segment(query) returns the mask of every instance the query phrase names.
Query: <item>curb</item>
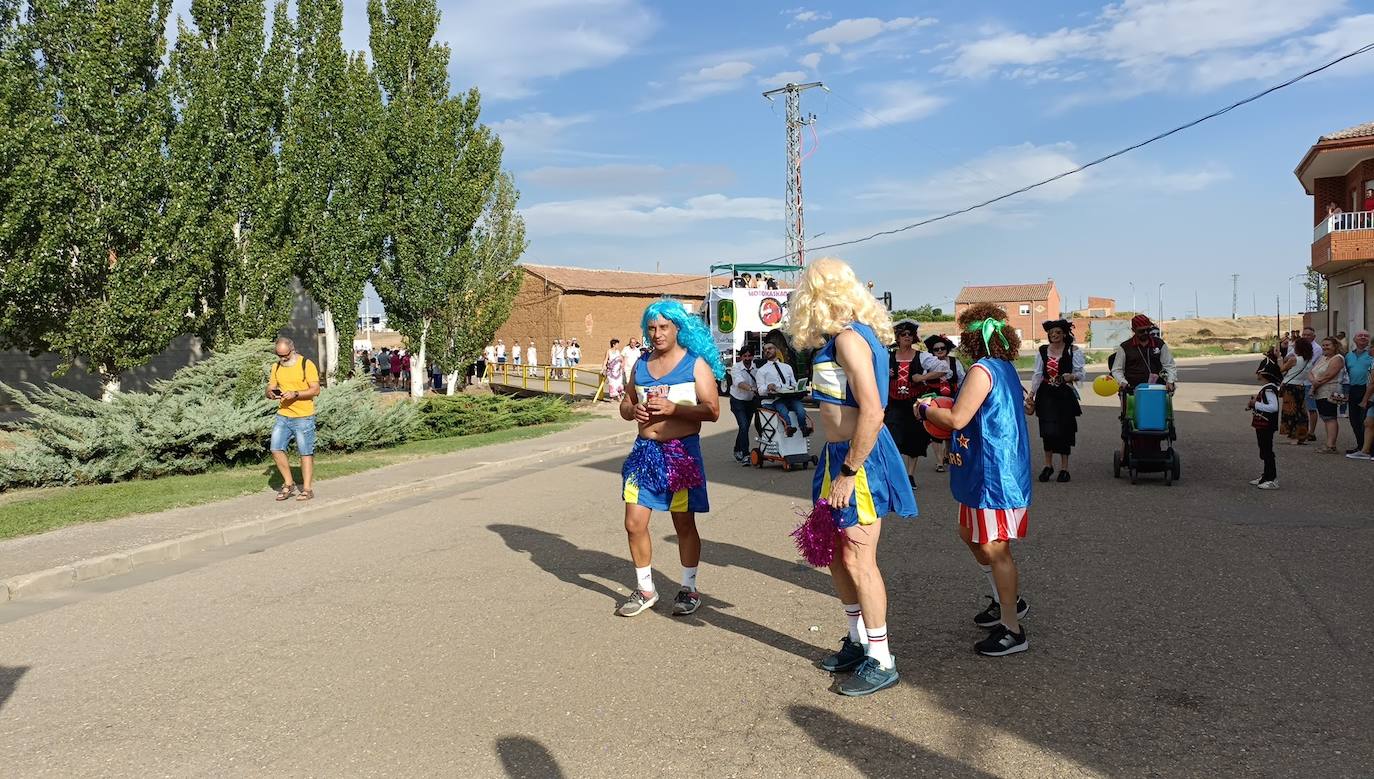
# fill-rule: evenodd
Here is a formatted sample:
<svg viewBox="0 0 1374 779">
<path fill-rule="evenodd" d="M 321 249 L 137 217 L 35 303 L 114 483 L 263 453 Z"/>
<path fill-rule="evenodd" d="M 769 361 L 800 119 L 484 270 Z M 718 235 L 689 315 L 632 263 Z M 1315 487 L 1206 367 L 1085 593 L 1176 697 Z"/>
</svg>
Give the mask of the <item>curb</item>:
<svg viewBox="0 0 1374 779">
<path fill-rule="evenodd" d="M 342 498 L 224 527 L 201 531 L 123 551 L 84 559 L 65 565 L 0 580 L 0 604 L 39 594 L 69 588 L 83 582 L 128 573 L 143 566 L 173 561 L 198 553 L 323 520 L 340 510 L 363 504 L 373 504 L 378 497 L 394 493 L 408 493 L 432 489 L 494 467 L 523 466 L 549 457 L 581 453 L 605 447 L 632 442 L 638 433 L 633 430 L 508 459 L 482 462 L 457 472 L 398 484 L 363 495 Z"/>
</svg>

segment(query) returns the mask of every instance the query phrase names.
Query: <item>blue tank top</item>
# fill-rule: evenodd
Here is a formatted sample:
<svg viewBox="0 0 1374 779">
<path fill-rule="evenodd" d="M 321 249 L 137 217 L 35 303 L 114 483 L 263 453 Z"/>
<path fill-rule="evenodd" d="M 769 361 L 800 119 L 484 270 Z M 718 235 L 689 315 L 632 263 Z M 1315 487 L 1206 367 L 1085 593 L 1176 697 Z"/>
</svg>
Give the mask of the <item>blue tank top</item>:
<svg viewBox="0 0 1374 779">
<path fill-rule="evenodd" d="M 834 336 L 812 357 L 812 399 L 819 402 L 851 407 L 859 407 L 844 369 L 836 360 L 836 340 Z M 847 328 L 861 335 L 869 345 L 879 397 L 884 409 L 887 405 L 889 374 L 887 346 L 881 343 L 871 327 L 861 322 L 854 322 Z"/>
<path fill-rule="evenodd" d="M 639 403 L 644 403 L 650 396 L 665 395 L 671 401 L 680 405 L 694 405 L 698 402 L 695 389 L 695 365 L 697 357 L 688 351 L 683 358 L 669 373 L 659 378 L 654 378 L 650 373 L 648 367 L 648 356 L 635 362 L 633 379 Z"/>
<path fill-rule="evenodd" d="M 969 507 L 1003 509 L 1028 507 L 1031 500 L 1031 482 L 1029 440 L 1024 408 L 1024 396 L 1018 375 L 1011 361 L 985 358 L 976 361 L 975 366 L 987 370 L 993 382 L 987 397 L 966 427 L 953 432 L 949 446 L 949 458 L 952 494 L 958 502 Z"/>
</svg>

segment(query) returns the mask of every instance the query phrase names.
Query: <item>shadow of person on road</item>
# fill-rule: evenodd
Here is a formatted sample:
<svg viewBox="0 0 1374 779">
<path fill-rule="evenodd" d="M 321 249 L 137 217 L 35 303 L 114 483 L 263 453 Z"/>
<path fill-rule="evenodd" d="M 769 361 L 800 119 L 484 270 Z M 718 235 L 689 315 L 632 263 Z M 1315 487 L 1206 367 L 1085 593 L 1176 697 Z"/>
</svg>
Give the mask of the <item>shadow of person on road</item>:
<svg viewBox="0 0 1374 779">
<path fill-rule="evenodd" d="M 498 534 L 513 551 L 528 553 L 534 564 L 562 581 L 609 597 L 618 604 L 626 595 L 588 577 L 596 577 L 616 581 L 632 571 L 630 561 L 599 551 L 580 548 L 554 533 L 518 525 L 492 524 L 487 528 Z M 735 605 L 702 593 L 702 606 L 694 615 L 674 618 L 681 624 L 696 627 L 709 626 L 740 635 L 813 662 L 826 654 L 824 650 L 772 629 L 726 612 Z M 655 585 L 663 597 L 677 591 L 679 585 L 655 570 Z"/>
<path fill-rule="evenodd" d="M 539 741 L 523 736 L 501 736 L 495 743 L 497 752 L 507 776 L 517 779 L 562 779 L 565 775 L 554 756 Z"/>
<path fill-rule="evenodd" d="M 2 709 L 15 690 L 20 679 L 30 668 L 26 666 L 0 666 L 0 709 Z"/>
<path fill-rule="evenodd" d="M 988 778 L 992 775 L 933 752 L 913 742 L 886 731 L 846 719 L 832 712 L 812 706 L 794 705 L 787 709 L 788 717 L 808 735 L 817 746 L 850 762 L 855 770 L 866 777 L 918 777 L 922 776 Z"/>
<path fill-rule="evenodd" d="M 791 561 L 779 559 L 736 544 L 710 540 L 702 538 L 702 560 L 715 565 L 736 567 L 762 574 L 799 588 L 830 596 L 835 594 L 830 577 L 798 560 Z M 666 542 L 676 545 L 678 540 L 676 534 L 663 537 Z"/>
</svg>

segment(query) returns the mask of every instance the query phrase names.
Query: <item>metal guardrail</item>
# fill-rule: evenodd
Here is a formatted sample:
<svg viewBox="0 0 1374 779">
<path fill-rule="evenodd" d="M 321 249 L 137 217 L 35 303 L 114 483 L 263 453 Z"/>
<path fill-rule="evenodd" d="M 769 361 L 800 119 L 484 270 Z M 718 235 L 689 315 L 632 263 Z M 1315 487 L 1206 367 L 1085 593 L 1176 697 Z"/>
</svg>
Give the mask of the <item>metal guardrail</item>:
<svg viewBox="0 0 1374 779">
<path fill-rule="evenodd" d="M 575 396 L 591 396 L 593 400 L 599 400 L 604 392 L 606 382 L 604 374 L 600 369 L 587 367 L 561 367 L 516 365 L 509 363 L 499 363 L 494 365 L 488 364 L 483 378 L 492 384 L 551 394 L 563 394 Z"/>
<path fill-rule="evenodd" d="M 1313 243 L 1330 233 L 1344 231 L 1374 229 L 1374 211 L 1359 211 L 1334 214 L 1321 221 L 1314 229 Z"/>
</svg>

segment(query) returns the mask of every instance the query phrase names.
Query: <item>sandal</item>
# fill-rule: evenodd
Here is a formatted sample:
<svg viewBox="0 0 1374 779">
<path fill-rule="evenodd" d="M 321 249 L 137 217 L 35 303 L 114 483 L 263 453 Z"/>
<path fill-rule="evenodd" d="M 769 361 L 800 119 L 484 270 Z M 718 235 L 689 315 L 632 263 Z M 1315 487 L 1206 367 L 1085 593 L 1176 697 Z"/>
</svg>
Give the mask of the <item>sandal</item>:
<svg viewBox="0 0 1374 779">
<path fill-rule="evenodd" d="M 301 490 L 296 499 L 298 501 L 308 501 L 314 498 L 313 490 Z"/>
<path fill-rule="evenodd" d="M 289 499 L 297 487 L 293 484 L 283 486 L 277 491 L 275 499 L 277 501 L 284 501 Z"/>
</svg>

